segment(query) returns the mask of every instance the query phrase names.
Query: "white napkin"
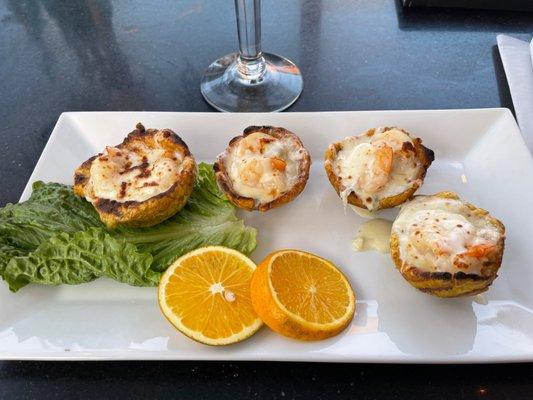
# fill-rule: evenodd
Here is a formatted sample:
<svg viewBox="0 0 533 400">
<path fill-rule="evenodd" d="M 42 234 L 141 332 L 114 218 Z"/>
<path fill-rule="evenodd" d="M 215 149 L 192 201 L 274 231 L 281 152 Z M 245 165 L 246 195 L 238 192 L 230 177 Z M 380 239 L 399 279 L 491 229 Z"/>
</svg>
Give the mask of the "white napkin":
<svg viewBox="0 0 533 400">
<path fill-rule="evenodd" d="M 505 35 L 497 35 L 497 42 L 505 71 L 518 123 L 525 141 L 531 152 L 533 152 L 533 41 L 530 43 Z"/>
</svg>

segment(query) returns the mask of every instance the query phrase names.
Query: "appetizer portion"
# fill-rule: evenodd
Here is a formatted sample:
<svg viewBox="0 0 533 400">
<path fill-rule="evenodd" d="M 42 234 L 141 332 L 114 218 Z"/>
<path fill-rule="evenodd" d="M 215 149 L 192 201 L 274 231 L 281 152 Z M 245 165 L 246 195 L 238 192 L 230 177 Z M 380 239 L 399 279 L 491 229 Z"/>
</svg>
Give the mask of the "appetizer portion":
<svg viewBox="0 0 533 400">
<path fill-rule="evenodd" d="M 305 186 L 309 176 L 309 171 L 311 162 L 309 154 L 298 137 L 293 133 L 281 127 L 260 126 L 250 126 L 244 130 L 243 134 L 231 140 L 225 151 L 218 156 L 214 166 L 218 185 L 232 203 L 241 208 L 249 211 L 253 210 L 266 211 L 291 201 L 301 193 Z"/>
<path fill-rule="evenodd" d="M 297 250 L 281 250 L 270 254 L 259 264 L 252 277 L 250 288 L 251 299 L 254 309 L 266 325 L 276 332 L 288 337 L 301 340 L 322 340 L 336 335 L 345 329 L 352 320 L 356 309 L 355 295 L 349 282 L 339 269 L 331 262 L 313 254 Z"/>
<path fill-rule="evenodd" d="M 406 280 L 415 287 L 425 292 L 441 297 L 453 297 L 477 294 L 486 291 L 494 279 L 501 264 L 504 249 L 505 231 L 504 225 L 486 211 L 463 201 L 453 192 L 442 192 L 431 196 L 418 196 L 412 201 L 404 205 L 392 226 L 391 239 L 391 256 L 396 266 Z"/>
<path fill-rule="evenodd" d="M 348 204 L 372 211 L 393 207 L 407 201 L 422 184 L 427 170 L 434 159 L 434 152 L 422 145 L 421 139 L 412 137 L 409 133 L 401 129 L 393 127 L 371 129 L 361 135 L 348 137 L 337 143 L 330 144 L 325 154 L 325 169 L 330 182 L 342 200 L 345 206 Z"/>
<path fill-rule="evenodd" d="M 111 228 L 119 226 L 144 227 L 155 225 L 172 216 L 184 206 L 193 189 L 196 173 L 196 163 L 187 146 L 179 136 L 169 129 L 146 129 L 140 122 L 121 144 L 115 147 L 108 147 L 101 153 L 88 159 L 75 171 L 74 182 L 74 192 L 92 203 L 104 223 Z"/>
</svg>

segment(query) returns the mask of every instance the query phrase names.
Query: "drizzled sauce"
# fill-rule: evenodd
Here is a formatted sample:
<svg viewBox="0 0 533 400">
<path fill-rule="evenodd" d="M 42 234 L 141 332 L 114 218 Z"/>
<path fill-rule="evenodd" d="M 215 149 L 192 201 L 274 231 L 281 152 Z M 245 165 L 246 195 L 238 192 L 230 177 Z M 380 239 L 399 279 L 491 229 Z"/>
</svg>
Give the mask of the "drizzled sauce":
<svg viewBox="0 0 533 400">
<path fill-rule="evenodd" d="M 376 212 L 373 212 L 363 208 L 351 205 L 349 205 L 352 210 L 361 217 L 366 219 L 375 218 L 376 214 Z"/>
<path fill-rule="evenodd" d="M 390 253 L 390 239 L 392 223 L 391 221 L 380 218 L 372 219 L 362 224 L 359 229 L 352 243 L 353 247 L 356 251 L 365 251 L 374 250 L 383 253 Z"/>
</svg>

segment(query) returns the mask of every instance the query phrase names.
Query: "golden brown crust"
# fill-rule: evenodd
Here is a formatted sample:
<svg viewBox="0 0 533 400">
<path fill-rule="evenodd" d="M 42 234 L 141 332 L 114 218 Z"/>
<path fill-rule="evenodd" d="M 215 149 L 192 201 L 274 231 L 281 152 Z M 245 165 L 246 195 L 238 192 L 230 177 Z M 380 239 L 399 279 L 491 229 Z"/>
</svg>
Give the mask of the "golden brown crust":
<svg viewBox="0 0 533 400">
<path fill-rule="evenodd" d="M 413 140 L 416 156 L 421 163 L 422 167 L 418 176 L 411 186 L 403 192 L 396 195 L 384 198 L 380 200 L 376 208 L 370 211 L 377 211 L 382 209 L 391 208 L 403 203 L 411 198 L 421 185 L 429 167 L 434 160 L 434 152 L 422 145 L 421 138 L 414 138 Z M 325 153 L 325 160 L 324 164 L 327 175 L 330 182 L 339 196 L 343 189 L 340 177 L 335 172 L 333 166 L 338 154 L 342 149 L 341 143 L 334 143 L 329 145 Z M 351 192 L 347 198 L 348 203 L 357 207 L 368 209 L 367 205 L 364 200 L 359 197 L 355 193 Z M 376 130 L 373 128 L 364 133 L 369 136 L 373 136 Z M 396 128 L 410 136 L 412 136 L 404 130 Z M 386 130 L 391 129 L 387 126 Z"/>
<path fill-rule="evenodd" d="M 474 215 L 487 218 L 492 225 L 497 228 L 501 235 L 496 247 L 497 250 L 492 253 L 484 264 L 482 271 L 482 275 L 474 274 L 467 274 L 463 272 L 450 273 L 448 272 L 431 272 L 420 269 L 415 266 L 403 262 L 401 258 L 399 246 L 399 239 L 397 235 L 392 233 L 390 245 L 392 258 L 396 267 L 407 281 L 416 288 L 424 292 L 440 297 L 452 297 L 469 296 L 481 293 L 487 290 L 497 276 L 503 257 L 505 237 L 505 227 L 499 220 L 493 217 L 485 210 L 465 202 L 465 204 Z M 459 196 L 452 192 L 440 192 L 431 197 L 438 197 L 459 200 Z"/>
<path fill-rule="evenodd" d="M 281 127 L 263 126 L 250 126 L 243 130 L 243 135 L 235 137 L 230 141 L 227 149 L 217 157 L 213 167 L 215 172 L 218 185 L 232 203 L 238 207 L 250 211 L 254 210 L 267 211 L 273 208 L 278 207 L 291 201 L 299 195 L 304 189 L 308 179 L 311 162 L 310 156 L 297 135 Z M 241 139 L 255 132 L 260 132 L 274 137 L 278 139 L 289 137 L 297 144 L 300 149 L 304 149 L 302 153 L 303 157 L 299 164 L 297 182 L 290 189 L 272 201 L 265 203 L 257 203 L 254 199 L 239 195 L 234 189 L 227 171 L 225 163 L 229 150 L 236 147 Z"/>
<path fill-rule="evenodd" d="M 141 202 L 135 201 L 128 201 L 120 202 L 115 200 L 98 198 L 91 200 L 101 219 L 108 227 L 113 228 L 118 226 L 141 227 L 153 226 L 170 217 L 183 208 L 192 192 L 196 176 L 196 164 L 187 146 L 179 136 L 169 129 L 163 129 L 164 141 L 159 144 L 170 151 L 180 151 L 184 156 L 181 171 L 174 184 L 166 191 Z M 141 142 L 149 146 L 155 146 L 154 136 L 161 130 L 153 129 L 145 129 L 143 125 L 139 123 L 136 127 L 116 149 L 128 149 Z M 74 191 L 78 196 L 86 197 L 92 162 L 102 154 L 98 154 L 88 159 L 77 168 L 74 175 Z"/>
</svg>

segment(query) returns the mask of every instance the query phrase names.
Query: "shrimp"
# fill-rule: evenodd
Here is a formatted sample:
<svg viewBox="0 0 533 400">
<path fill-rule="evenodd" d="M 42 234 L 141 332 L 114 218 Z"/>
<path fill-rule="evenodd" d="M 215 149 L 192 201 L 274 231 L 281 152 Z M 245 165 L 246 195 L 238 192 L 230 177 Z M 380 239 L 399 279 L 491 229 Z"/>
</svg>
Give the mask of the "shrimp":
<svg viewBox="0 0 533 400">
<path fill-rule="evenodd" d="M 471 257 L 478 259 L 480 259 L 488 256 L 488 255 L 496 250 L 496 245 L 494 244 L 488 243 L 485 243 L 481 244 L 475 245 L 468 247 L 465 253 L 462 253 L 466 256 Z"/>
<path fill-rule="evenodd" d="M 237 154 L 242 157 L 249 153 L 257 155 L 264 153 L 268 144 L 276 140 L 276 139 L 266 134 L 260 132 L 256 132 L 247 136 L 241 140 L 238 146 L 237 150 Z"/>
<path fill-rule="evenodd" d="M 271 157 L 270 160 L 272 168 L 278 171 L 282 172 L 284 171 L 286 167 L 286 163 L 285 161 L 281 159 L 276 157 Z"/>
<path fill-rule="evenodd" d="M 374 137 L 371 142 L 376 146 L 380 145 L 385 144 L 392 147 L 394 151 L 401 150 L 405 142 L 410 142 L 411 138 L 404 132 L 396 128 L 393 128 L 388 130 L 377 133 Z"/>
<path fill-rule="evenodd" d="M 420 230 L 416 230 L 410 234 L 410 239 L 414 250 L 415 250 L 421 254 L 430 254 L 438 257 L 450 254 L 451 250 L 444 237 L 431 228 L 422 226 Z"/>
<path fill-rule="evenodd" d="M 467 244 L 473 240 L 473 232 L 475 228 L 468 222 L 460 218 L 456 218 L 449 215 L 446 211 L 438 210 L 433 210 L 431 214 L 423 213 L 418 217 L 419 219 L 410 232 L 410 240 L 413 246 L 421 253 L 431 253 L 437 257 L 444 256 L 449 256 L 462 251 L 466 248 L 468 248 Z"/>
<path fill-rule="evenodd" d="M 393 148 L 383 143 L 380 143 L 379 146 L 373 146 L 372 150 L 363 164 L 363 170 L 358 180 L 358 184 L 366 193 L 375 193 L 382 189 L 389 180 L 392 168 L 393 156 Z"/>
<path fill-rule="evenodd" d="M 395 128 L 392 129 L 381 133 L 380 132 L 372 142 L 373 146 L 378 146 L 387 145 L 392 147 L 395 157 L 409 158 L 416 155 L 416 149 L 413 143 L 411 138 L 404 132 Z"/>
<path fill-rule="evenodd" d="M 284 175 L 283 173 L 286 167 L 286 162 L 281 159 L 273 157 L 274 158 L 258 158 L 250 159 L 243 163 L 239 171 L 239 175 L 243 183 L 250 187 L 263 188 L 280 185 Z"/>
<path fill-rule="evenodd" d="M 246 184 L 248 186 L 257 187 L 264 172 L 263 164 L 257 159 L 251 159 L 243 163 L 242 166 L 239 170 L 239 175 L 245 185 Z"/>
<path fill-rule="evenodd" d="M 476 245 L 467 246 L 465 252 L 458 254 L 454 257 L 453 264 L 458 268 L 464 269 L 468 269 L 472 263 L 472 258 L 477 260 L 481 260 L 488 257 L 492 253 L 496 250 L 496 245 L 488 243 L 485 243 Z"/>
</svg>

